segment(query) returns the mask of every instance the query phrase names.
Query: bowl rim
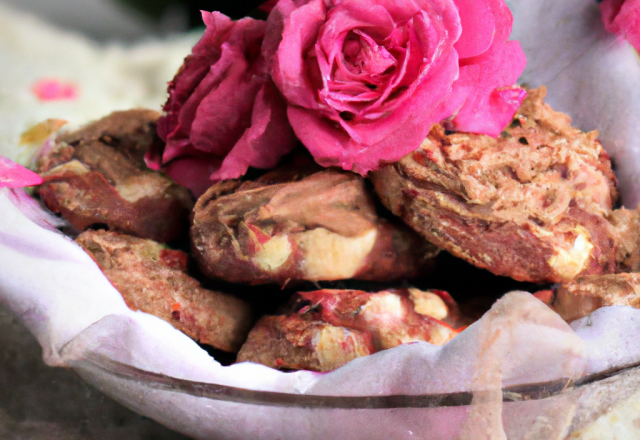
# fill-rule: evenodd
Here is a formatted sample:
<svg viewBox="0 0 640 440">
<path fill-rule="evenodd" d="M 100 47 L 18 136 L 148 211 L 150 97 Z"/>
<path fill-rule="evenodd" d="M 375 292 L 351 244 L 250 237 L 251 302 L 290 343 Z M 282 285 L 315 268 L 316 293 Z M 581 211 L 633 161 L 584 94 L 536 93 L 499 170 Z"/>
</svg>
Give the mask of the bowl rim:
<svg viewBox="0 0 640 440">
<path fill-rule="evenodd" d="M 483 394 L 496 393 L 493 389 L 432 394 L 368 395 L 352 396 L 291 393 L 257 390 L 206 382 L 192 381 L 141 369 L 96 353 L 88 353 L 70 363 L 71 368 L 87 369 L 114 376 L 120 379 L 141 383 L 155 390 L 175 392 L 201 398 L 212 400 L 263 406 L 290 407 L 312 409 L 381 409 L 458 407 L 471 405 L 474 397 Z M 606 370 L 576 379 L 570 378 L 563 378 L 551 381 L 502 387 L 502 402 L 518 402 L 548 399 L 624 373 L 640 366 L 640 362 Z"/>
</svg>

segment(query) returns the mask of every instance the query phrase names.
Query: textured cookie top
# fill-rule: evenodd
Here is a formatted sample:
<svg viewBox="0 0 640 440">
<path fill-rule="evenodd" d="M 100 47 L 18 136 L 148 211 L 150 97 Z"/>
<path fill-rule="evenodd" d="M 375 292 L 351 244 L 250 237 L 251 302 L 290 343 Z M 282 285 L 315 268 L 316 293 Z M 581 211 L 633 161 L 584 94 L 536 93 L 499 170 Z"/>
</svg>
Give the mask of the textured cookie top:
<svg viewBox="0 0 640 440">
<path fill-rule="evenodd" d="M 456 196 L 464 203 L 477 206 L 475 210 L 480 216 L 485 211 L 495 218 L 523 223 L 529 221 L 555 224 L 569 208 L 575 205 L 591 213 L 607 214 L 617 198 L 616 182 L 608 155 L 597 140 L 597 131 L 585 133 L 570 125 L 571 120 L 567 115 L 555 111 L 542 101 L 547 91 L 542 87 L 531 91 L 512 121 L 499 138 L 465 133 L 447 134 L 442 126 L 436 124 L 420 149 L 400 160 L 399 167 L 418 186 L 437 185 L 440 191 Z"/>
<path fill-rule="evenodd" d="M 598 141 L 596 132 L 585 133 L 571 126 L 569 117 L 553 110 L 543 102 L 545 88 L 531 91 L 508 128 L 497 138 L 470 133 L 447 133 L 442 125 L 435 125 L 421 147 L 398 162 L 371 174 L 375 187 L 384 204 L 430 241 L 477 266 L 521 281 L 544 282 L 567 281 L 578 275 L 609 273 L 616 271 L 616 261 L 624 261 L 625 268 L 633 263 L 629 259 L 633 252 L 620 244 L 619 235 L 609 220 L 612 207 L 618 195 L 609 157 Z"/>
<path fill-rule="evenodd" d="M 385 281 L 416 277 L 426 271 L 438 250 L 399 221 L 388 220 L 378 215 L 373 195 L 361 176 L 340 170 L 330 169 L 304 176 L 295 176 L 287 171 L 273 171 L 255 181 L 226 181 L 213 185 L 197 202 L 194 210 L 191 234 L 194 255 L 201 269 L 207 276 L 233 282 L 270 283 L 285 283 L 295 280 L 324 280 L 357 279 Z"/>
<path fill-rule="evenodd" d="M 144 159 L 145 152 L 160 141 L 156 133 L 155 122 L 159 116 L 159 112 L 140 109 L 121 112 L 116 112 L 79 130 L 61 135 L 53 146 L 43 151 L 38 161 L 37 168 L 45 183 L 39 188 L 40 196 L 49 209 L 60 214 L 80 231 L 95 225 L 106 225 L 109 229 L 163 242 L 179 239 L 186 232 L 188 216 L 193 206 L 191 196 L 186 188 L 179 186 L 164 174 L 147 168 Z"/>
</svg>

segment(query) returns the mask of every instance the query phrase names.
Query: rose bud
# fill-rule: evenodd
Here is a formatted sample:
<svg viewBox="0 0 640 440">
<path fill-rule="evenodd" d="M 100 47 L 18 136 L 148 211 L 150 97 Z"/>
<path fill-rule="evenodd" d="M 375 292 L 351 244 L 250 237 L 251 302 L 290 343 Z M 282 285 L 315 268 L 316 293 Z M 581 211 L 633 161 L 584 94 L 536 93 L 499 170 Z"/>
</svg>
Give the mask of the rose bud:
<svg viewBox="0 0 640 440">
<path fill-rule="evenodd" d="M 579 277 L 569 282 L 558 285 L 553 290 L 536 292 L 535 296 L 547 304 L 562 317 L 565 321 L 570 322 L 588 315 L 601 307 L 617 305 L 640 308 L 640 273 L 620 273 L 618 274 L 594 275 Z"/>
<path fill-rule="evenodd" d="M 363 174 L 399 159 L 418 148 L 432 125 L 452 116 L 450 124 L 454 129 L 497 136 L 509 122 L 525 95 L 523 90 L 512 86 L 525 67 L 525 58 L 518 42 L 506 41 L 511 31 L 512 17 L 503 0 L 418 0 L 300 0 L 280 0 L 269 16 L 264 48 L 275 57 L 272 73 L 275 82 L 287 101 L 287 115 L 296 135 L 322 166 L 337 166 Z"/>
<path fill-rule="evenodd" d="M 205 275 L 233 282 L 260 283 L 282 283 L 298 280 L 311 281 L 353 279 L 380 281 L 410 278 L 425 274 L 438 250 L 398 221 L 389 221 L 378 216 L 373 198 L 362 177 L 344 171 L 326 170 L 295 181 L 280 183 L 226 181 L 213 186 L 199 199 L 194 210 L 191 234 L 194 257 Z M 269 173 L 264 180 L 274 179 L 279 173 Z"/>
<path fill-rule="evenodd" d="M 449 295 L 439 291 L 424 292 L 417 289 L 388 290 L 375 293 L 353 290 L 322 290 L 311 292 L 301 292 L 293 297 L 289 306 L 294 311 L 278 316 L 267 316 L 258 321 L 238 355 L 238 361 L 249 361 L 264 364 L 274 368 L 299 369 L 326 371 L 337 368 L 354 358 L 394 347 L 404 343 L 419 341 L 426 341 L 436 345 L 442 345 L 454 337 L 458 332 L 442 321 L 446 319 L 460 319 L 456 312 L 450 313 L 449 305 L 457 307 Z"/>
<path fill-rule="evenodd" d="M 225 351 L 237 352 L 244 341 L 251 325 L 251 311 L 249 305 L 240 299 L 218 292 L 202 288 L 198 282 L 186 273 L 187 255 L 181 251 L 168 249 L 153 241 L 105 231 L 86 231 L 77 237 L 76 241 L 94 260 L 112 284 L 121 294 L 128 307 L 133 310 L 139 310 L 156 316 L 168 322 L 176 328 L 195 340 Z"/>
<path fill-rule="evenodd" d="M 371 177 L 376 190 L 387 207 L 430 241 L 477 266 L 520 281 L 543 282 L 563 282 L 580 275 L 611 273 L 616 271 L 619 247 L 618 232 L 608 219 L 613 203 L 617 197 L 616 183 L 608 156 L 596 138 L 597 132 L 584 133 L 571 126 L 569 116 L 554 111 L 543 102 L 545 88 L 531 91 L 511 124 L 498 139 L 482 135 L 456 133 L 447 134 L 442 126 L 436 125 L 420 148 L 398 162 L 373 173 Z"/>
<path fill-rule="evenodd" d="M 132 110 L 124 112 L 116 112 L 77 131 L 59 136 L 53 148 L 43 151 L 37 166 L 44 182 L 39 188 L 39 194 L 44 204 L 51 210 L 62 215 L 72 226 L 81 231 L 94 226 L 106 227 L 111 230 L 164 242 L 180 239 L 188 228 L 188 219 L 193 203 L 187 189 L 176 184 L 163 174 L 147 168 L 143 159 L 145 152 L 160 140 L 156 136 L 155 122 L 160 115 L 152 110 Z"/>
<path fill-rule="evenodd" d="M 294 147 L 295 139 L 287 119 L 284 101 L 271 80 L 268 72 L 271 59 L 262 56 L 261 49 L 266 22 L 247 18 L 235 21 L 217 12 L 201 12 L 207 29 L 169 86 L 169 98 L 164 107 L 165 115 L 158 121 L 158 133 L 167 146 L 150 151 L 146 162 L 154 169 L 162 169 L 177 182 L 189 188 L 196 196 L 200 196 L 214 181 L 237 178 L 245 174 L 249 166 L 264 169 L 272 168 Z"/>
</svg>

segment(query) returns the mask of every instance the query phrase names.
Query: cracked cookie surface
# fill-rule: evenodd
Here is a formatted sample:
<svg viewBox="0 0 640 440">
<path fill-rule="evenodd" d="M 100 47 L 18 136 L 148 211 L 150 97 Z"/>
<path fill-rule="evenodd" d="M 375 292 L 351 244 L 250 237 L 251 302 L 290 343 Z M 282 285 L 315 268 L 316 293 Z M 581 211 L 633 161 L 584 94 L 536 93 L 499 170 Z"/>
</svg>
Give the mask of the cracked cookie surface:
<svg viewBox="0 0 640 440">
<path fill-rule="evenodd" d="M 597 140 L 597 132 L 585 133 L 571 126 L 569 117 L 553 110 L 543 102 L 545 88 L 530 91 L 510 126 L 497 139 L 482 135 L 446 132 L 442 126 L 436 124 L 419 149 L 399 161 L 371 174 L 375 189 L 387 207 L 431 242 L 477 266 L 520 281 L 543 282 L 562 282 L 580 275 L 616 272 L 617 245 L 615 229 L 607 218 L 618 195 L 609 157 Z"/>
</svg>

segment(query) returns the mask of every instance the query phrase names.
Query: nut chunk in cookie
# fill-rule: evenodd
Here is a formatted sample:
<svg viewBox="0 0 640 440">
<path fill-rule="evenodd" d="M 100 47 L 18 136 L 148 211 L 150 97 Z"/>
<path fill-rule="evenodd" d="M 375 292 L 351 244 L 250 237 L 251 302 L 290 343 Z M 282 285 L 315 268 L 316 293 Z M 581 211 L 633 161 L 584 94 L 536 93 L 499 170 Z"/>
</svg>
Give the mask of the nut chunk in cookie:
<svg viewBox="0 0 640 440">
<path fill-rule="evenodd" d="M 614 229 L 614 245 L 617 252 L 616 257 L 617 268 L 616 272 L 640 272 L 640 209 L 632 210 L 621 208 L 611 212 L 608 218 Z"/>
<path fill-rule="evenodd" d="M 607 154 L 596 139 L 597 132 L 585 133 L 571 126 L 569 116 L 554 111 L 543 102 L 545 88 L 530 91 L 510 126 L 498 138 L 466 133 L 447 133 L 441 125 L 435 125 L 419 149 L 395 163 L 371 174 L 376 191 L 387 207 L 430 241 L 455 255 L 491 272 L 521 281 L 540 282 L 562 282 L 580 275 L 610 273 L 616 271 L 616 247 L 612 227 L 607 218 L 617 197 L 616 183 Z"/>
<path fill-rule="evenodd" d="M 325 371 L 337 368 L 354 358 L 395 347 L 401 344 L 416 341 L 426 341 L 436 345 L 442 345 L 459 333 L 444 321 L 454 323 L 460 320 L 455 304 L 449 295 L 440 291 L 421 291 L 417 289 L 394 289 L 375 293 L 353 290 L 322 290 L 311 292 L 301 292 L 294 296 L 288 308 L 291 313 L 277 316 L 267 316 L 258 321 L 238 355 L 238 361 L 251 361 L 277 368 Z"/>
<path fill-rule="evenodd" d="M 251 311 L 249 305 L 239 299 L 229 295 L 202 288 L 198 282 L 186 274 L 187 255 L 181 251 L 168 249 L 153 241 L 106 231 L 86 231 L 78 236 L 76 241 L 96 262 L 105 275 L 122 296 L 128 307 L 133 310 L 139 310 L 156 316 L 168 322 L 194 340 L 228 352 L 237 352 L 245 340 L 251 324 Z"/>
<path fill-rule="evenodd" d="M 382 281 L 409 278 L 421 275 L 432 261 L 437 249 L 399 221 L 388 221 L 378 216 L 373 197 L 361 176 L 343 171 L 328 170 L 312 174 L 297 181 L 278 182 L 279 173 L 271 173 L 267 179 L 250 182 L 225 181 L 213 186 L 196 202 L 191 233 L 193 253 L 201 269 L 207 276 L 233 282 L 262 283 L 274 282 L 283 284 L 290 280 L 308 280 L 313 281 L 351 279 Z"/>
<path fill-rule="evenodd" d="M 273 368 L 286 369 L 320 371 L 329 371 L 337 368 L 358 357 L 369 355 L 374 352 L 370 335 L 356 330 L 331 325 L 321 321 L 312 321 L 296 315 L 290 316 L 266 316 L 260 319 L 250 333 L 246 343 L 242 346 L 237 358 L 238 362 L 248 361 L 262 364 Z"/>
<path fill-rule="evenodd" d="M 640 273 L 618 273 L 620 274 L 591 275 L 577 278 L 569 282 L 558 285 L 552 290 L 538 292 L 534 295 L 546 303 L 566 321 L 570 322 L 588 315 L 601 307 L 616 305 L 629 306 L 640 309 Z"/>
<path fill-rule="evenodd" d="M 38 162 L 38 171 L 45 182 L 39 188 L 40 198 L 50 210 L 60 214 L 79 231 L 95 225 L 106 226 L 111 230 L 163 242 L 171 241 L 182 237 L 187 231 L 189 214 L 193 204 L 188 190 L 176 184 L 165 175 L 147 168 L 143 158 L 146 150 L 159 141 L 155 129 L 155 122 L 160 114 L 149 110 L 133 110 L 122 112 L 116 112 L 77 131 L 60 136 L 53 148 L 43 152 Z"/>
</svg>

